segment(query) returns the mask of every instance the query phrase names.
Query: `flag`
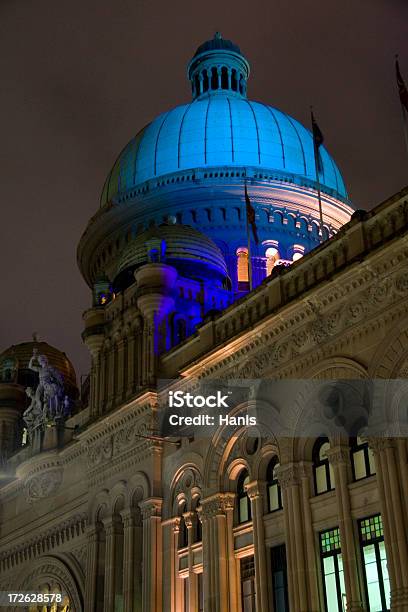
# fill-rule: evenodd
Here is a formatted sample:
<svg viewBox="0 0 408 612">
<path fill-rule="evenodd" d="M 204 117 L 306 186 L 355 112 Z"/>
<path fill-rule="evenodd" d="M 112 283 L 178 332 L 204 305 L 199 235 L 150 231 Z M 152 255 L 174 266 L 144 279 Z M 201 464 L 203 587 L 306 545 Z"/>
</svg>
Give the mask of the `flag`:
<svg viewBox="0 0 408 612">
<path fill-rule="evenodd" d="M 318 172 L 321 173 L 323 169 L 322 161 L 321 156 L 319 149 L 321 145 L 322 145 L 324 141 L 324 137 L 315 119 L 312 110 L 311 112 L 311 118 L 313 138 L 314 150 L 316 158 L 316 161 Z"/>
<path fill-rule="evenodd" d="M 245 197 L 246 207 L 247 223 L 251 226 L 254 240 L 257 245 L 259 242 L 256 223 L 255 210 L 251 204 L 247 190 L 247 185 L 245 180 Z"/>
<path fill-rule="evenodd" d="M 396 77 L 400 100 L 402 106 L 405 111 L 408 112 L 408 91 L 405 83 L 402 77 L 399 66 L 398 57 L 396 57 Z"/>
</svg>

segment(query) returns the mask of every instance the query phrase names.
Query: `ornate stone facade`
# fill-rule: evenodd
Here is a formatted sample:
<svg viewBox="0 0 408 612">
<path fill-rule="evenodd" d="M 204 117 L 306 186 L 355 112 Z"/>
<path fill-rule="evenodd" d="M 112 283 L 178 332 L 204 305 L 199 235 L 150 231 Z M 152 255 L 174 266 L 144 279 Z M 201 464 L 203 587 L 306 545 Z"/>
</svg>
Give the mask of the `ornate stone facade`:
<svg viewBox="0 0 408 612">
<path fill-rule="evenodd" d="M 343 563 L 344 597 L 348 610 L 369 610 L 369 601 L 364 579 L 364 559 L 357 532 L 361 520 L 381 514 L 389 579 L 392 610 L 408 610 L 408 537 L 408 479 L 407 438 L 401 435 L 372 436 L 367 440 L 375 461 L 375 473 L 356 479 L 349 439 L 329 438 L 330 448 L 323 459 L 334 483 L 327 491 L 316 495 L 315 437 L 301 435 L 312 416 L 296 405 L 287 422 L 288 436 L 262 433 L 253 439 L 243 427 L 220 427 L 211 441 L 198 437 L 162 439 L 157 433 L 158 416 L 164 405 L 163 392 L 149 384 L 133 386 L 132 377 L 138 358 L 130 349 L 133 331 L 143 318 L 134 306 L 119 312 L 115 301 L 107 306 L 105 316 L 120 330 L 118 338 L 109 340 L 109 352 L 102 354 L 112 325 L 98 329 L 106 335 L 94 350 L 90 405 L 67 421 L 68 430 L 64 443 L 27 457 L 27 448 L 13 456 L 10 465 L 15 474 L 0 487 L 1 521 L 0 558 L 2 590 L 35 590 L 47 583 L 67 594 L 72 610 L 89 612 L 123 610 L 127 612 L 234 611 L 242 609 L 245 561 L 253 559 L 253 605 L 262 612 L 277 610 L 274 550 L 285 544 L 288 607 L 292 612 L 325 610 L 324 575 L 319 561 L 321 532 L 338 528 Z M 338 236 L 282 274 L 270 280 L 227 311 L 199 328 L 197 336 L 161 356 L 154 376 L 177 380 L 176 388 L 208 379 L 257 378 L 333 380 L 405 379 L 408 359 L 408 294 L 407 189 L 361 219 L 353 219 Z M 398 421 L 405 427 L 408 386 L 401 383 L 385 404 L 384 428 Z M 273 481 L 268 466 L 274 457 L 279 460 Z M 111 402 L 102 401 L 101 376 Z M 239 481 L 243 471 L 248 475 L 241 492 Z M 279 490 L 279 504 L 272 495 Z"/>
</svg>

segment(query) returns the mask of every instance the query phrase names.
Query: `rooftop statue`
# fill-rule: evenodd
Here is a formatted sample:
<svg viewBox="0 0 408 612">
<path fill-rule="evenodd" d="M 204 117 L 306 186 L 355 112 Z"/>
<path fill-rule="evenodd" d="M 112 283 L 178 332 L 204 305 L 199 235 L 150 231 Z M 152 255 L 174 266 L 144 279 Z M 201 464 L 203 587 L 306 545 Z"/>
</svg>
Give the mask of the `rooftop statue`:
<svg viewBox="0 0 408 612">
<path fill-rule="evenodd" d="M 30 405 L 24 413 L 23 417 L 26 424 L 28 432 L 30 436 L 35 428 L 54 422 L 58 419 L 67 418 L 69 411 L 69 400 L 65 394 L 64 389 L 64 381 L 62 375 L 53 367 L 49 365 L 46 355 L 38 355 L 38 350 L 34 348 L 33 353 L 28 365 L 29 369 L 38 373 L 39 377 L 39 382 L 35 391 L 30 386 L 26 390 L 26 395 L 32 399 Z"/>
</svg>

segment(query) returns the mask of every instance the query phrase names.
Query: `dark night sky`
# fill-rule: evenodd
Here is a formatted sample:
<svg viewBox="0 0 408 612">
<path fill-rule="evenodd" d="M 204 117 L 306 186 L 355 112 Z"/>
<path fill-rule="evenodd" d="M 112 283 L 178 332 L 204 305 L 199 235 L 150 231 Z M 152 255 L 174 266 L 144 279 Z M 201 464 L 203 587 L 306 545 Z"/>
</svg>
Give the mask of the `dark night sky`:
<svg viewBox="0 0 408 612">
<path fill-rule="evenodd" d="M 0 348 L 29 339 L 35 330 L 41 338 L 68 352 L 80 375 L 88 369 L 87 350 L 81 345 L 82 311 L 90 305 L 90 294 L 76 267 L 76 244 L 90 216 L 96 211 L 103 182 L 118 152 L 139 129 L 159 113 L 191 98 L 184 68 L 198 45 L 218 31 L 238 44 L 252 65 L 248 96 L 274 105 L 307 124 L 309 106 L 312 102 L 328 148 L 338 162 L 356 208 L 370 208 L 408 184 L 408 160 L 404 154 L 401 115 L 395 83 L 393 56 L 399 51 L 402 71 L 408 83 L 408 4 L 407 0 L 208 0 L 204 2 L 157 0 L 0 0 L 1 121 L 1 195 L 0 250 L 3 278 L 0 306 Z"/>
</svg>

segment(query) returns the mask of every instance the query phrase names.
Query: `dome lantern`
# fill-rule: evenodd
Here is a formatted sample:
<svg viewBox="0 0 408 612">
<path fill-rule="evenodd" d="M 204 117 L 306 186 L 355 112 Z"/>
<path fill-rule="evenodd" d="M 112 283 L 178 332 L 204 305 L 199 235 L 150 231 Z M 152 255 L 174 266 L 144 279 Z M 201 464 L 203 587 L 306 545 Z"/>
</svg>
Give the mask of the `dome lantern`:
<svg viewBox="0 0 408 612">
<path fill-rule="evenodd" d="M 241 53 L 239 47 L 229 40 L 223 38 L 218 31 L 213 39 L 201 44 L 188 66 L 188 77 L 191 83 L 193 100 L 210 94 L 226 92 L 235 94 L 239 97 L 246 98 L 247 88 L 247 81 L 250 70 L 248 61 Z"/>
</svg>

